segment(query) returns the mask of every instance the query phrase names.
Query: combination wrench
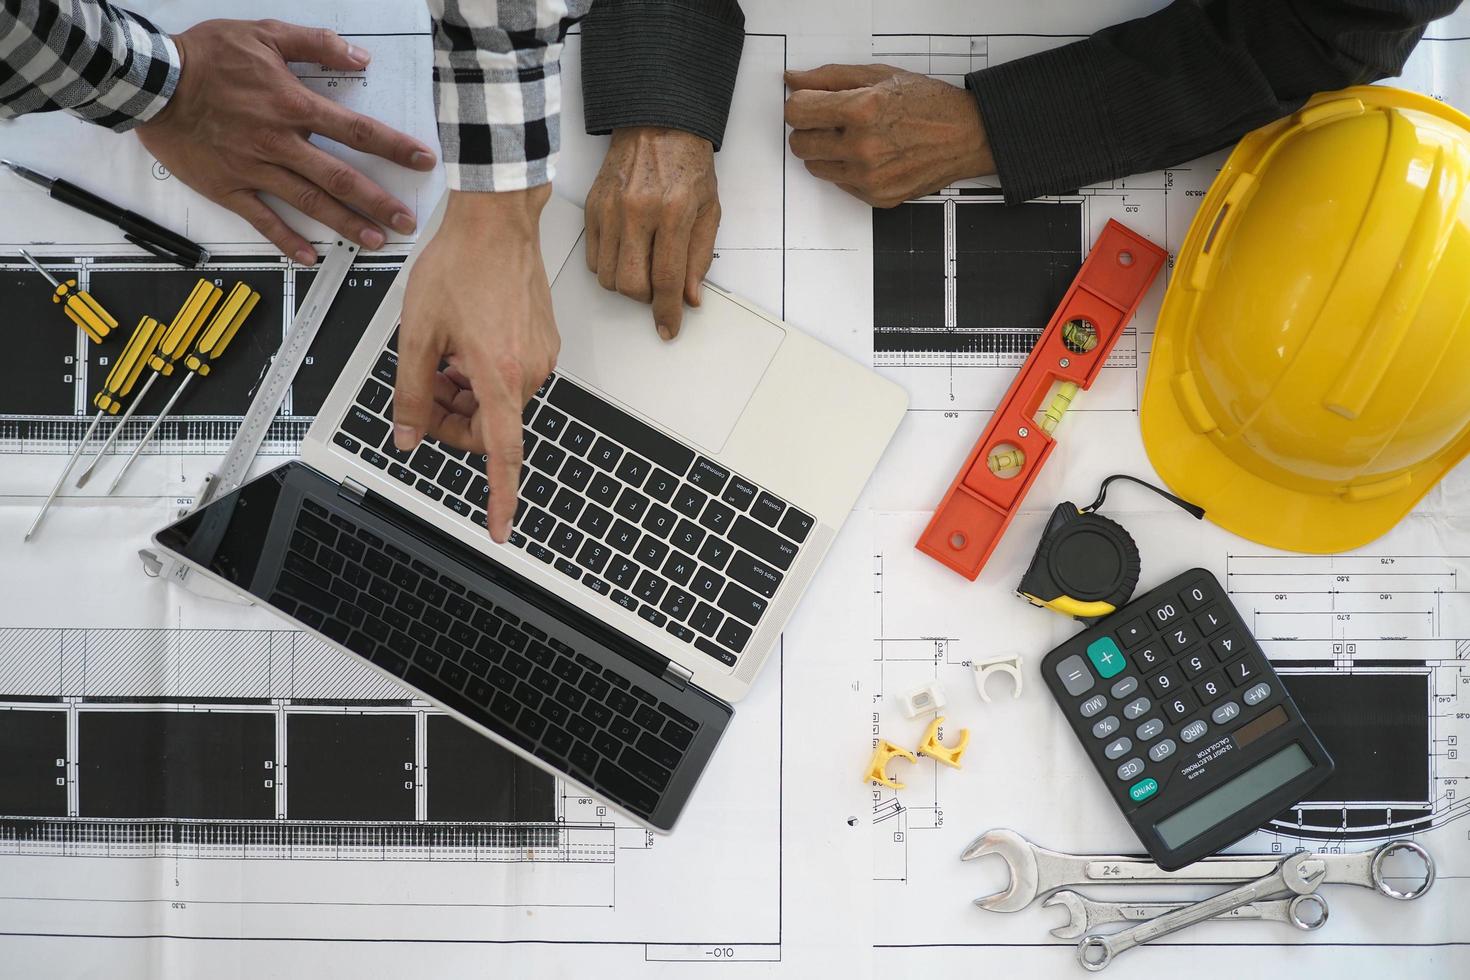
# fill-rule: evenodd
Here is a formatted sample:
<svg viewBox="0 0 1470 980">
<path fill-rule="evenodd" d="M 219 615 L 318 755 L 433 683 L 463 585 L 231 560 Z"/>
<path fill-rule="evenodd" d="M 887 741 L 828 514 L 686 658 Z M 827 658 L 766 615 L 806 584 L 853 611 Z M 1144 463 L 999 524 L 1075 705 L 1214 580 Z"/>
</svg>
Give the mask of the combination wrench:
<svg viewBox="0 0 1470 980">
<path fill-rule="evenodd" d="M 1028 907 L 1034 900 L 1063 888 L 1081 885 L 1157 883 L 1204 884 L 1239 884 L 1269 876 L 1277 870 L 1282 857 L 1269 855 L 1227 855 L 1204 859 L 1173 872 L 1165 872 L 1146 857 L 1066 854 L 1040 847 L 1011 830 L 999 829 L 982 834 L 962 851 L 960 860 L 971 861 L 990 854 L 1002 857 L 1010 874 L 1009 886 L 1001 891 L 975 899 L 973 904 L 991 911 L 1016 912 Z M 1396 839 L 1370 851 L 1346 854 L 1313 853 L 1326 866 L 1322 884 L 1350 884 L 1373 889 L 1396 900 L 1414 900 L 1429 890 L 1435 880 L 1435 862 L 1423 847 L 1406 839 Z M 1423 881 L 1406 891 L 1397 890 L 1386 878 L 1383 866 L 1387 857 L 1400 852 L 1415 854 L 1424 865 Z"/>
<path fill-rule="evenodd" d="M 1190 903 L 1171 902 L 1157 903 L 1121 903 L 1092 901 L 1072 890 L 1064 889 L 1055 892 L 1042 903 L 1045 908 L 1058 907 L 1065 909 L 1069 917 L 1068 922 L 1049 931 L 1059 939 L 1077 939 L 1094 931 L 1100 926 L 1122 922 L 1140 922 L 1150 920 L 1185 907 Z M 1215 918 L 1220 921 L 1264 921 L 1283 922 L 1305 931 L 1316 930 L 1328 921 L 1329 909 L 1324 898 L 1315 892 L 1287 899 L 1259 901 L 1241 906 Z"/>
<path fill-rule="evenodd" d="M 1077 944 L 1078 962 L 1089 971 L 1096 972 L 1105 969 L 1115 957 L 1137 946 L 1153 941 L 1256 901 L 1285 892 L 1301 897 L 1312 893 L 1322 884 L 1326 874 L 1326 864 L 1318 855 L 1301 851 L 1281 861 L 1273 873 L 1111 935 L 1088 935 Z"/>
</svg>

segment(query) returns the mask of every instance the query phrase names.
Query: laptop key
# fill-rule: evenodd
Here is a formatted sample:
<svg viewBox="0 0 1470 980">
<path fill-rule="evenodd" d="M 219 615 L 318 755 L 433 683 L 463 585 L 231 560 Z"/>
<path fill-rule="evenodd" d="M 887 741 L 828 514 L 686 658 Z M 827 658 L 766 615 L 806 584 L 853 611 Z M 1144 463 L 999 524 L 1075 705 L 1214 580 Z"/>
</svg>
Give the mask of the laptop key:
<svg viewBox="0 0 1470 980">
<path fill-rule="evenodd" d="M 580 773 L 591 773 L 598 761 L 598 754 L 586 744 L 579 742 L 574 744 L 568 755 L 569 760 L 573 768 Z"/>
<path fill-rule="evenodd" d="M 585 494 L 594 502 L 608 508 L 612 507 L 618 496 L 621 486 L 616 480 L 604 473 L 595 473 L 590 480 Z"/>
<path fill-rule="evenodd" d="M 574 563 L 564 558 L 557 558 L 553 564 L 556 569 L 574 580 L 578 580 L 582 574 L 581 568 Z"/>
<path fill-rule="evenodd" d="M 729 577 L 768 599 L 773 597 L 783 579 L 782 573 L 742 551 L 738 551 L 726 567 L 726 573 Z"/>
<path fill-rule="evenodd" d="M 528 543 L 525 550 L 532 556 L 545 563 L 551 563 L 555 557 L 555 552 L 533 541 Z"/>
<path fill-rule="evenodd" d="M 733 553 L 734 549 L 729 543 L 719 538 L 710 536 L 699 550 L 698 556 L 701 561 L 717 570 L 723 570 Z"/>
<path fill-rule="evenodd" d="M 730 541 L 783 571 L 789 570 L 798 550 L 796 545 L 746 517 L 743 516 L 737 519 L 729 535 Z"/>
<path fill-rule="evenodd" d="M 580 456 L 586 453 L 594 444 L 595 434 L 592 430 L 576 421 L 569 421 L 559 441 L 561 445 L 570 452 Z"/>
<path fill-rule="evenodd" d="M 727 584 L 717 603 L 720 608 L 752 625 L 758 622 L 767 607 L 766 601 L 738 584 L 732 582 Z"/>
<path fill-rule="evenodd" d="M 579 493 L 585 490 L 591 478 L 595 472 L 589 463 L 577 458 L 571 458 L 563 466 L 560 472 L 559 478 L 561 482 Z"/>
<path fill-rule="evenodd" d="M 613 518 L 610 513 L 597 505 L 588 503 L 581 517 L 577 522 L 577 526 L 591 537 L 600 538 L 612 524 Z"/>
<path fill-rule="evenodd" d="M 589 588 L 601 595 L 607 595 L 611 587 L 606 581 L 589 572 L 582 577 L 582 583 Z"/>
<path fill-rule="evenodd" d="M 755 499 L 758 490 L 755 486 L 737 475 L 731 481 L 729 485 L 721 496 L 722 500 L 743 512 Z"/>
<path fill-rule="evenodd" d="M 683 515 L 690 518 L 697 518 L 703 509 L 708 499 L 707 495 L 702 491 L 688 483 L 683 483 L 675 493 L 672 503 L 674 510 Z"/>
<path fill-rule="evenodd" d="M 727 532 L 736 514 L 732 509 L 717 501 L 711 500 L 699 518 L 700 524 L 716 533 L 723 534 Z"/>
<path fill-rule="evenodd" d="M 727 666 L 734 666 L 737 660 L 736 655 L 701 636 L 694 639 L 693 645 L 700 651 L 715 658 Z"/>
<path fill-rule="evenodd" d="M 363 448 L 361 442 L 340 431 L 333 434 L 332 441 L 349 453 L 357 453 Z"/>
<path fill-rule="evenodd" d="M 357 396 L 357 404 L 361 405 L 373 413 L 382 414 L 392 396 L 392 389 L 372 378 L 367 378 Z"/>
<path fill-rule="evenodd" d="M 621 606 L 631 611 L 636 611 L 639 602 L 632 596 L 615 588 L 612 593 L 612 599 Z"/>
<path fill-rule="evenodd" d="M 484 476 L 476 475 L 465 494 L 466 499 L 475 507 L 482 510 L 488 508 L 489 490 L 489 485 Z M 476 474 L 482 472 L 477 469 Z"/>
<path fill-rule="evenodd" d="M 605 437 L 599 437 L 588 457 L 593 464 L 604 470 L 610 471 L 614 469 L 623 454 L 623 449 Z"/>
<path fill-rule="evenodd" d="M 660 610 L 677 620 L 683 620 L 693 608 L 696 600 L 691 594 L 678 587 L 670 587 L 659 606 Z"/>
<path fill-rule="evenodd" d="M 649 499 L 631 488 L 624 488 L 614 507 L 615 512 L 631 521 L 638 521 L 648 508 Z"/>
<path fill-rule="evenodd" d="M 552 726 L 542 736 L 542 746 L 557 755 L 565 757 L 570 753 L 574 743 L 571 735 L 563 729 Z"/>
<path fill-rule="evenodd" d="M 620 556 L 614 556 L 606 568 L 606 578 L 615 585 L 627 588 L 634 580 L 641 569 L 636 563 Z"/>
<path fill-rule="evenodd" d="M 701 601 L 689 619 L 689 625 L 699 632 L 709 637 L 713 637 L 724 618 L 724 614 L 709 604 Z"/>
<path fill-rule="evenodd" d="M 473 475 L 472 471 L 460 463 L 450 462 L 443 468 L 436 481 L 449 492 L 455 494 L 460 494 L 468 485 Z"/>
<path fill-rule="evenodd" d="M 634 453 L 651 460 L 676 475 L 683 475 L 696 457 L 693 451 L 666 435 L 564 378 L 559 378 L 547 397 L 549 402 L 602 432 Z"/>
<path fill-rule="evenodd" d="M 530 465 L 548 474 L 556 474 L 566 456 L 564 451 L 548 440 L 541 443 L 528 458 Z"/>
<path fill-rule="evenodd" d="M 751 628 L 733 617 L 728 617 L 716 636 L 717 641 L 738 653 L 743 651 L 753 632 Z"/>
<path fill-rule="evenodd" d="M 593 540 L 587 540 L 581 547 L 576 559 L 580 564 L 591 572 L 597 574 L 601 574 L 612 554 L 611 549 L 604 545 Z"/>
<path fill-rule="evenodd" d="M 689 481 L 706 492 L 713 495 L 720 494 L 729 476 L 729 470 L 705 458 L 697 459 L 688 476 Z"/>
<path fill-rule="evenodd" d="M 568 522 L 574 521 L 579 513 L 583 505 L 583 499 L 570 489 L 565 487 L 558 490 L 552 503 L 548 509 L 557 516 Z"/>
<path fill-rule="evenodd" d="M 641 487 L 643 482 L 647 477 L 651 469 L 651 463 L 630 452 L 625 454 L 615 471 L 618 478 L 633 487 Z"/>
<path fill-rule="evenodd" d="M 662 596 L 667 587 L 667 582 L 650 571 L 644 570 L 640 574 L 634 586 L 633 591 L 636 596 L 648 604 L 657 603 Z"/>
<path fill-rule="evenodd" d="M 415 489 L 420 493 L 434 500 L 439 500 L 444 496 L 444 490 L 426 479 L 419 479 L 415 485 Z"/>
<path fill-rule="evenodd" d="M 706 536 L 706 532 L 691 521 L 686 519 L 680 519 L 671 539 L 672 545 L 690 555 L 695 555 Z"/>
<path fill-rule="evenodd" d="M 701 598 L 713 601 L 717 598 L 725 583 L 725 579 L 717 573 L 706 567 L 700 566 L 692 577 L 689 587 L 694 594 Z"/>
<path fill-rule="evenodd" d="M 421 444 L 413 454 L 409 464 L 410 468 L 424 477 L 431 480 L 436 477 L 445 460 L 444 454 L 426 444 Z"/>
<path fill-rule="evenodd" d="M 661 791 L 665 788 L 671 775 L 670 771 L 631 746 L 625 749 L 617 761 L 631 774 L 656 790 Z"/>
<path fill-rule="evenodd" d="M 646 534 L 633 553 L 633 557 L 649 568 L 658 568 L 669 550 L 669 546 Z"/>
<path fill-rule="evenodd" d="M 671 719 L 665 723 L 661 735 L 663 739 L 679 750 L 687 750 L 693 739 L 692 733 L 686 728 Z"/>
<path fill-rule="evenodd" d="M 379 356 L 372 370 L 371 375 L 390 387 L 396 384 L 397 357 L 392 352 L 384 351 Z"/>
<path fill-rule="evenodd" d="M 376 447 L 382 445 L 390 429 L 389 423 L 359 406 L 352 406 L 348 411 L 342 423 L 342 429 L 367 445 Z"/>
<path fill-rule="evenodd" d="M 645 604 L 638 609 L 638 615 L 656 627 L 662 627 L 667 620 L 663 613 L 649 605 Z"/>
<path fill-rule="evenodd" d="M 656 468 L 642 488 L 651 496 L 662 503 L 669 503 L 678 488 L 679 479 L 661 468 Z"/>
<path fill-rule="evenodd" d="M 535 432 L 550 439 L 555 439 L 560 435 L 567 422 L 567 415 L 548 405 L 543 405 L 531 425 L 531 429 Z"/>
<path fill-rule="evenodd" d="M 658 793 L 652 790 L 637 778 L 605 758 L 598 764 L 595 776 L 595 783 L 615 799 L 620 801 L 629 809 L 644 815 L 651 814 L 658 803 Z"/>
<path fill-rule="evenodd" d="M 556 523 L 555 519 L 537 507 L 531 507 L 521 522 L 520 527 L 527 535 L 536 541 L 543 542 L 547 540 Z"/>
<path fill-rule="evenodd" d="M 531 471 L 520 491 L 520 495 L 527 500 L 542 507 L 546 507 L 550 502 L 555 494 L 557 487 L 551 477 L 536 471 Z M 487 501 L 488 499 L 488 483 L 487 485 Z"/>
<path fill-rule="evenodd" d="M 388 458 L 373 450 L 364 448 L 360 453 L 361 457 L 370 464 L 380 469 L 386 469 L 389 463 Z"/>
<path fill-rule="evenodd" d="M 616 520 L 606 540 L 613 548 L 626 554 L 631 553 L 636 546 L 641 534 L 636 527 L 622 520 Z"/>
<path fill-rule="evenodd" d="M 658 504 L 653 504 L 640 525 L 647 531 L 657 535 L 661 538 L 666 538 L 671 534 L 676 522 L 676 515 L 668 509 Z"/>
<path fill-rule="evenodd" d="M 569 525 L 564 523 L 558 525 L 551 535 L 548 542 L 553 549 L 565 557 L 573 558 L 584 537 L 582 533 Z"/>
<path fill-rule="evenodd" d="M 388 470 L 389 474 L 401 482 L 411 485 L 416 482 L 416 477 L 412 470 L 398 463 L 390 463 Z"/>
<path fill-rule="evenodd" d="M 770 527 L 776 526 L 785 509 L 785 503 L 767 492 L 761 491 L 751 507 L 750 514 L 753 518 Z"/>
<path fill-rule="evenodd" d="M 688 583 L 697 566 L 697 562 L 688 555 L 675 551 L 669 555 L 662 568 L 662 574 L 677 584 L 682 586 Z"/>
<path fill-rule="evenodd" d="M 692 641 L 696 636 L 694 632 L 679 622 L 671 620 L 665 627 L 667 632 L 679 639 L 687 643 Z"/>
<path fill-rule="evenodd" d="M 789 507 L 781 521 L 778 530 L 783 534 L 799 543 L 803 543 L 808 535 L 815 520 L 810 516 L 793 507 Z"/>
<path fill-rule="evenodd" d="M 636 748 L 655 762 L 664 767 L 671 770 L 677 767 L 682 758 L 682 753 L 672 746 L 648 732 L 641 735 L 636 743 Z"/>
</svg>

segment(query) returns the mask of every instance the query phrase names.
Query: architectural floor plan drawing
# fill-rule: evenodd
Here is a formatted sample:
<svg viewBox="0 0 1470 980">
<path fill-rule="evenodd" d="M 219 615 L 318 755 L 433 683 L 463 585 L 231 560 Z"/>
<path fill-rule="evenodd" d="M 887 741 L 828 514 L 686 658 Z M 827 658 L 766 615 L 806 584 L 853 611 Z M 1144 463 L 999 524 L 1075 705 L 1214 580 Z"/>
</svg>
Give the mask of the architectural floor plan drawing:
<svg viewBox="0 0 1470 980">
<path fill-rule="evenodd" d="M 206 243 L 223 259 L 214 275 L 254 283 L 263 303 L 217 378 L 199 386 L 112 498 L 101 479 L 65 493 L 29 546 L 19 539 L 90 416 L 90 397 L 115 348 L 88 346 L 59 316 L 41 279 L 15 258 L 18 245 L 73 275 L 126 319 L 173 313 L 190 274 L 145 260 L 104 226 L 60 211 L 20 182 L 0 181 L 0 308 L 32 338 L 0 367 L 0 742 L 9 766 L 0 786 L 0 976 L 194 976 L 799 977 L 1082 976 L 1055 907 L 989 914 L 971 901 L 1007 884 L 998 857 L 961 864 L 964 845 L 991 828 L 1010 828 L 1042 846 L 1075 853 L 1138 853 L 1139 847 L 1049 697 L 1037 665 L 1077 625 L 1013 595 L 1049 512 L 1060 501 L 1088 502 L 1109 473 L 1154 474 L 1140 442 L 1137 410 L 1168 272 L 1160 276 L 1093 386 L 1061 423 L 1053 457 L 977 583 L 962 579 L 915 550 L 914 542 L 1106 220 L 1115 219 L 1175 251 L 1224 153 L 1007 208 L 993 179 L 973 180 L 880 212 L 811 177 L 785 146 L 782 69 L 881 60 L 949 81 L 1163 6 L 1163 0 L 1079 2 L 742 0 L 749 33 L 718 171 L 724 212 L 711 279 L 905 385 L 912 408 L 671 836 L 652 836 L 482 741 L 408 691 L 254 608 L 207 599 L 145 578 L 135 552 L 182 508 L 227 443 L 312 274 L 280 259 L 239 221 L 182 189 L 136 145 L 54 114 L 0 125 L 6 157 L 82 181 L 73 158 L 108 156 L 112 197 Z M 1470 803 L 1470 523 L 1470 475 L 1462 467 L 1389 536 L 1349 556 L 1305 557 L 1263 550 L 1125 485 L 1111 491 L 1104 513 L 1129 529 L 1143 556 L 1142 588 L 1197 565 L 1219 576 L 1339 765 L 1333 781 L 1232 849 L 1282 855 L 1301 847 L 1353 853 L 1408 835 L 1434 854 L 1439 878 L 1425 899 L 1401 904 L 1351 886 L 1324 887 L 1331 922 L 1314 933 L 1277 923 L 1211 922 L 1132 954 L 1109 971 L 1123 978 L 1173 970 L 1206 980 L 1254 975 L 1463 977 L 1470 968 Z M 389 0 L 255 5 L 247 15 L 215 0 L 135 0 L 130 4 L 174 31 L 208 16 L 269 16 L 330 26 L 374 51 L 367 74 L 294 67 L 316 90 L 433 142 L 430 21 L 422 5 Z M 291 456 L 410 245 L 397 240 L 355 265 L 266 442 L 257 473 Z M 895 698 L 931 682 L 945 690 L 944 741 L 970 732 L 961 769 L 896 761 L 897 792 L 860 778 L 877 737 L 915 747 L 929 719 L 906 719 Z M 1433 28 L 1400 83 L 1470 107 L 1470 14 Z M 579 203 L 598 170 L 605 141 L 583 135 L 578 34 L 565 51 L 559 194 Z M 440 196 L 443 176 L 419 177 L 353 157 L 423 215 Z M 1098 901 L 1196 899 L 1210 889 L 1078 889 Z M 995 675 L 979 697 L 972 662 L 1019 655 L 1022 684 Z M 159 402 L 154 394 L 116 447 L 128 453 Z M 328 231 L 291 217 L 320 246 Z"/>
</svg>

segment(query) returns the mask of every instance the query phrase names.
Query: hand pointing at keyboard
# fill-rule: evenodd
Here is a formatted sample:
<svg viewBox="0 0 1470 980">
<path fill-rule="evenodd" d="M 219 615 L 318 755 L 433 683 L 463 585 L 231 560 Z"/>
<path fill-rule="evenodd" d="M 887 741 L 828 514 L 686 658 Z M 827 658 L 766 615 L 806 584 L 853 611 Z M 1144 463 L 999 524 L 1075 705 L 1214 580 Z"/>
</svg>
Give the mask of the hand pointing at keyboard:
<svg viewBox="0 0 1470 980">
<path fill-rule="evenodd" d="M 442 223 L 414 265 L 405 294 L 394 405 L 394 442 L 400 450 L 410 450 L 427 434 L 454 445 L 486 453 L 490 493 L 486 522 L 492 539 L 505 543 L 515 511 L 522 458 L 522 408 L 553 370 L 560 347 L 539 240 L 539 216 L 551 192 L 548 184 L 526 190 L 494 193 L 451 192 Z"/>
</svg>

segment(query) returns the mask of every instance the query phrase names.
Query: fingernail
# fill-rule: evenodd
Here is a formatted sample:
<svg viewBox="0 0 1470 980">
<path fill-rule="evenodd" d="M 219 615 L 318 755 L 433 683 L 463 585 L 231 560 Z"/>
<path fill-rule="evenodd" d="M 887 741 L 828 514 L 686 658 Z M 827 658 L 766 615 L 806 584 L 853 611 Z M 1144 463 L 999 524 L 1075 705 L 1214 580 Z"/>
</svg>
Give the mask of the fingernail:
<svg viewBox="0 0 1470 980">
<path fill-rule="evenodd" d="M 413 232 L 415 227 L 415 222 L 413 216 L 406 212 L 399 212 L 393 216 L 390 222 L 393 228 L 403 234 L 409 234 Z"/>
<path fill-rule="evenodd" d="M 364 67 L 365 67 L 371 62 L 371 54 L 365 49 L 349 44 L 348 49 L 348 56 L 355 62 Z"/>
<path fill-rule="evenodd" d="M 417 431 L 411 426 L 400 424 L 394 424 L 394 439 L 396 447 L 401 451 L 409 451 L 415 448 L 419 440 Z"/>
<path fill-rule="evenodd" d="M 385 242 L 385 238 L 383 234 L 375 228 L 370 228 L 363 231 L 361 235 L 361 244 L 366 248 L 373 250 L 381 248 Z"/>
<path fill-rule="evenodd" d="M 427 169 L 433 166 L 435 162 L 435 155 L 425 150 L 415 150 L 410 158 L 410 166 L 417 169 Z"/>
<path fill-rule="evenodd" d="M 311 266 L 315 264 L 317 257 L 316 253 L 312 250 L 303 248 L 294 253 L 294 258 L 297 263 L 304 266 Z"/>
<path fill-rule="evenodd" d="M 669 341 L 673 339 L 673 335 L 667 326 L 659 323 L 656 327 L 659 336 L 665 341 Z"/>
</svg>

